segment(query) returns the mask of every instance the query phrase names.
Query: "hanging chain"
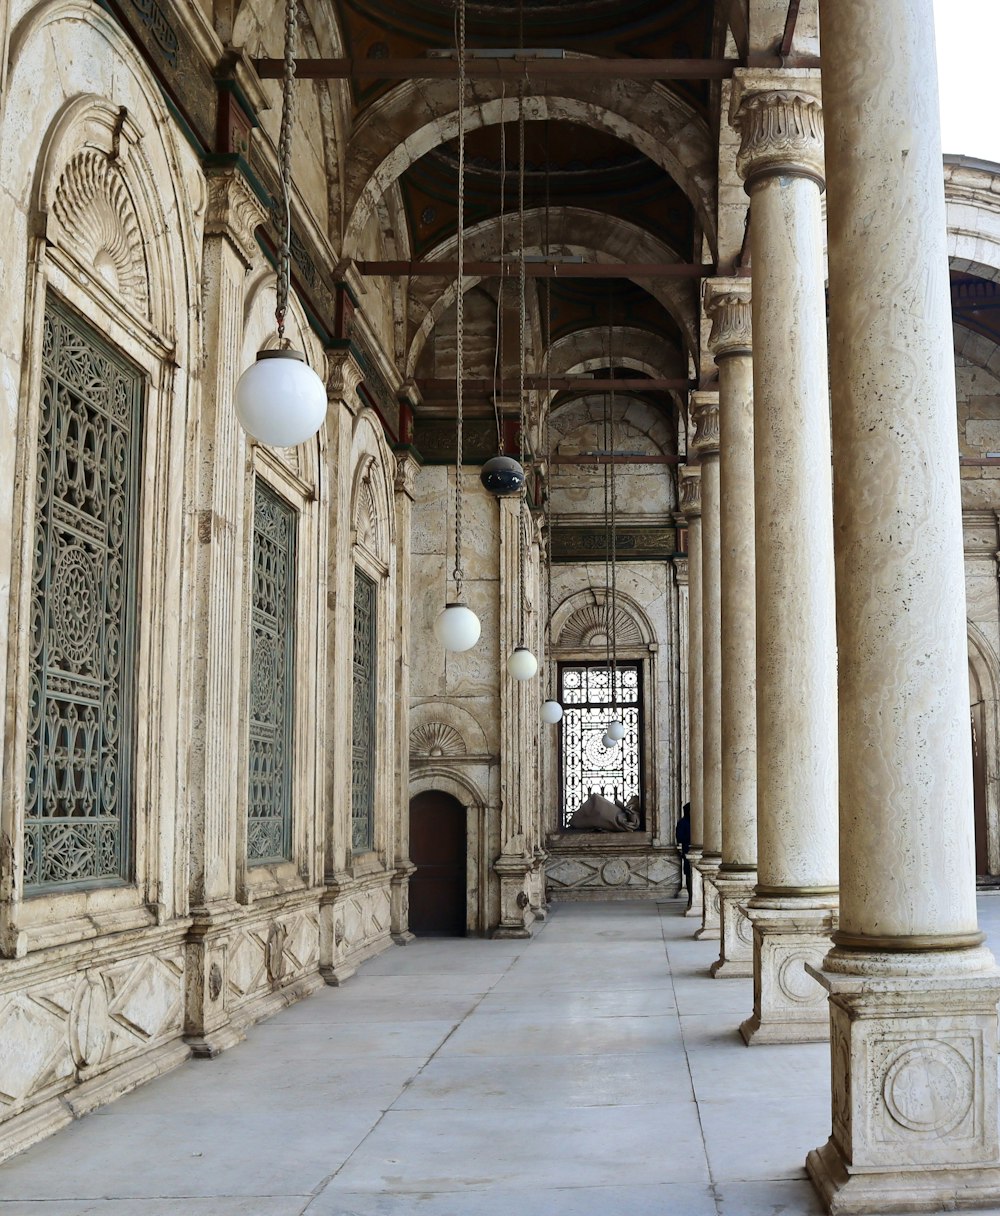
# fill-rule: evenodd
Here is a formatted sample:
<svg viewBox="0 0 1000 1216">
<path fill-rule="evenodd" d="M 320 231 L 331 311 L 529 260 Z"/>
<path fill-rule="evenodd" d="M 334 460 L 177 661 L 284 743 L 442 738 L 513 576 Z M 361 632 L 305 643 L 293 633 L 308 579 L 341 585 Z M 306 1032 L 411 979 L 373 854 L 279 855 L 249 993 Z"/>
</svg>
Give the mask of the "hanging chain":
<svg viewBox="0 0 1000 1216">
<path fill-rule="evenodd" d="M 614 328 L 613 323 L 613 311 L 609 313 L 609 358 L 611 385 L 610 396 L 610 470 L 611 526 L 611 639 L 612 661 L 612 703 L 613 709 L 617 704 L 617 528 L 617 500 L 615 446 L 615 410 L 616 406 L 614 385 L 615 369 L 613 357 Z"/>
<path fill-rule="evenodd" d="M 278 267 L 275 316 L 279 341 L 283 341 L 290 288 L 291 200 L 291 158 L 296 45 L 297 41 L 297 0 L 286 0 L 284 31 L 284 59 L 282 85 L 282 107 L 278 147 L 279 174 L 281 182 L 283 201 L 282 231 L 278 251 Z"/>
<path fill-rule="evenodd" d="M 609 467 L 606 458 L 602 460 L 604 500 L 605 547 L 605 583 L 604 614 L 606 665 L 613 696 L 613 678 L 611 664 L 611 594 L 610 563 L 611 547 L 610 524 Z M 603 450 L 606 454 L 609 449 L 609 398 L 606 392 L 603 396 Z M 609 365 L 610 363 L 610 338 L 609 340 Z"/>
<path fill-rule="evenodd" d="M 523 470 L 525 465 L 527 420 L 527 409 L 525 388 L 526 358 L 525 340 L 526 330 L 526 285 L 524 208 L 525 185 L 525 128 L 524 83 L 523 79 L 519 82 L 518 114 L 519 176 L 518 182 L 519 302 L 519 346 L 520 350 L 519 371 L 519 458 Z M 521 492 L 522 508 L 519 517 L 520 569 L 521 590 L 520 617 L 521 646 L 525 641 L 527 609 L 526 564 L 526 543 L 524 533 L 524 514 L 528 512 L 527 497 L 527 477 Z"/>
<path fill-rule="evenodd" d="M 496 344 L 493 393 L 495 419 L 497 428 L 498 450 L 500 455 L 504 455 L 504 439 L 501 415 L 500 400 L 503 394 L 503 305 L 505 276 L 501 273 L 498 285 L 497 301 Z M 500 158 L 499 243 L 498 261 L 503 262 L 505 250 L 506 222 L 505 208 L 507 167 L 506 162 L 506 126 L 504 120 L 506 85 L 504 80 L 501 84 Z M 498 375 L 499 377 L 499 398 L 498 395 Z"/>
<path fill-rule="evenodd" d="M 457 600 L 461 603 L 464 574 L 461 561 L 462 541 L 462 480 L 463 446 L 464 302 L 464 222 L 465 200 L 465 120 L 464 109 L 466 93 L 465 56 L 466 26 L 465 0 L 457 0 L 458 104 L 458 214 L 456 329 L 456 404 L 457 418 L 456 450 L 455 565 L 453 573 Z"/>
<path fill-rule="evenodd" d="M 551 502 L 553 470 L 552 461 L 551 406 L 551 279 L 546 279 L 545 319 L 547 348 L 546 355 L 546 389 L 544 430 L 545 476 L 543 508 L 546 542 L 546 610 L 545 633 L 545 660 L 547 668 L 547 682 L 549 699 L 554 699 L 554 664 L 551 657 L 552 637 L 552 548 Z M 548 239 L 546 235 L 546 245 L 548 254 Z"/>
</svg>

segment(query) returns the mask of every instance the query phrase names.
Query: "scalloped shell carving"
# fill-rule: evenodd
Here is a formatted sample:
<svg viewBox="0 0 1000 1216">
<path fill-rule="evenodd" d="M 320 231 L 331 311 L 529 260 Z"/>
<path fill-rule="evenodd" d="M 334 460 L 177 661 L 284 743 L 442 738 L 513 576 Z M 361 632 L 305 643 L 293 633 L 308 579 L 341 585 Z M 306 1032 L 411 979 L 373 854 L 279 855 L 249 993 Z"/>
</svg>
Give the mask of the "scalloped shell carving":
<svg viewBox="0 0 1000 1216">
<path fill-rule="evenodd" d="M 610 615 L 606 604 L 584 605 L 573 612 L 564 625 L 558 639 L 558 646 L 579 649 L 604 647 L 610 630 Z M 614 613 L 614 621 L 617 633 L 617 645 L 621 648 L 638 647 L 642 645 L 642 636 L 636 621 L 620 606 Z"/>
<path fill-rule="evenodd" d="M 52 214 L 60 229 L 53 235 L 59 243 L 108 284 L 109 288 L 145 317 L 150 315 L 147 268 L 139 222 L 128 188 L 120 171 L 106 156 L 92 149 L 86 149 L 74 156 L 63 171 L 52 204 Z"/>
<path fill-rule="evenodd" d="M 430 722 L 412 729 L 409 737 L 410 751 L 412 755 L 432 757 L 453 757 L 466 755 L 467 750 L 465 740 L 455 728 L 443 722 Z"/>
</svg>

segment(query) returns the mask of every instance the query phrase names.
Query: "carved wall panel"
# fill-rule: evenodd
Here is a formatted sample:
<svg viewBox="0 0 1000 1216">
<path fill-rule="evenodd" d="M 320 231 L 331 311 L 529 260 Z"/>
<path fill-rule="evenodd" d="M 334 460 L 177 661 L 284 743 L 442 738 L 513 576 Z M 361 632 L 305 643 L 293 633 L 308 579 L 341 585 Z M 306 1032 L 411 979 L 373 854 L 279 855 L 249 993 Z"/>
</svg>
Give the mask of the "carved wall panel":
<svg viewBox="0 0 1000 1216">
<path fill-rule="evenodd" d="M 282 984 L 316 971 L 319 963 L 319 916 L 313 908 L 240 926 L 229 942 L 226 970 L 226 1001 L 231 1013 L 255 998 L 268 994 Z"/>
<path fill-rule="evenodd" d="M 354 588 L 352 731 L 352 822 L 351 848 L 354 853 L 368 851 L 373 847 L 375 751 L 378 744 L 376 682 L 377 661 L 376 644 L 377 585 L 372 579 L 356 568 Z"/>
<path fill-rule="evenodd" d="M 599 893 L 601 897 L 613 899 L 661 899 L 672 897 L 680 884 L 680 868 L 675 855 L 645 851 L 619 852 L 592 838 L 585 841 L 578 839 L 570 849 L 563 850 L 550 843 L 550 858 L 546 868 L 546 884 L 553 899 L 593 898 Z"/>
</svg>

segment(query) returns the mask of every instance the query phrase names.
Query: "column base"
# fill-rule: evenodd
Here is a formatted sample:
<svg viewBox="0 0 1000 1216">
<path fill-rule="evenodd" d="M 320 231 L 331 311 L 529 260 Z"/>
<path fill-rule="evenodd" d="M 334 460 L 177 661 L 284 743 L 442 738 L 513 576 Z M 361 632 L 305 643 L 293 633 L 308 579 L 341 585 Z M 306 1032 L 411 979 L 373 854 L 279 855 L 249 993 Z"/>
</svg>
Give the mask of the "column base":
<svg viewBox="0 0 1000 1216">
<path fill-rule="evenodd" d="M 807 1172 L 830 1213 L 915 1212 L 994 1207 L 1000 1190 L 1000 1146 L 997 1127 L 997 1002 L 1000 997 L 1000 974 L 988 949 L 883 954 L 835 949 L 810 973 L 828 990 L 832 1046 L 832 1133 L 827 1144 L 807 1155 Z"/>
<path fill-rule="evenodd" d="M 702 855 L 700 850 L 690 850 L 688 856 L 691 889 L 687 909 L 684 913 L 685 917 L 701 919 L 703 912 L 703 886 L 701 873 L 698 868 Z"/>
<path fill-rule="evenodd" d="M 836 927 L 837 897 L 828 895 L 776 897 L 756 897 L 745 904 L 745 911 L 753 926 L 754 1009 L 752 1014 L 739 1028 L 746 1044 L 823 1042 L 829 1039 L 829 1017 L 824 989 L 804 968 L 808 962 L 818 967 L 831 947 L 830 936 Z"/>
<path fill-rule="evenodd" d="M 710 968 L 710 975 L 717 978 L 747 978 L 753 975 L 753 928 L 742 907 L 752 897 L 756 883 L 756 871 L 727 871 L 723 866 L 714 879 L 720 898 L 720 955 Z"/>
<path fill-rule="evenodd" d="M 703 888 L 702 909 L 702 925 L 694 934 L 695 940 L 718 940 L 721 935 L 719 890 L 715 882 L 721 860 L 720 856 L 715 854 L 704 854 L 698 866 L 701 875 Z"/>
</svg>

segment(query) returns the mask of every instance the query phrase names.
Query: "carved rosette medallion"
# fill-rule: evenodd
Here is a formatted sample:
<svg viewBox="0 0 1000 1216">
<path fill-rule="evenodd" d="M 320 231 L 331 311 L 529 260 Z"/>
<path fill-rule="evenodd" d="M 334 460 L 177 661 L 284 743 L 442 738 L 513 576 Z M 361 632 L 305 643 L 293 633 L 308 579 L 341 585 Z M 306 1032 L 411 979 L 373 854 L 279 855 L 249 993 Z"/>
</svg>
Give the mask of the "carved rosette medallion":
<svg viewBox="0 0 1000 1216">
<path fill-rule="evenodd" d="M 752 352 L 751 290 L 749 284 L 734 284 L 723 286 L 709 282 L 705 289 L 704 304 L 706 315 L 713 321 L 708 345 L 717 362 L 723 358 L 736 355 L 750 356 Z"/>
<path fill-rule="evenodd" d="M 783 959 L 778 969 L 777 982 L 779 988 L 787 1000 L 797 1005 L 812 1005 L 819 1004 L 826 1000 L 826 993 L 822 988 L 805 970 L 806 962 L 815 964 L 817 960 L 814 952 L 794 951 Z"/>
<path fill-rule="evenodd" d="M 99 976 L 89 975 L 82 979 L 75 992 L 69 1017 L 69 1030 L 70 1046 L 75 1066 L 80 1069 L 99 1063 L 104 1057 L 111 1035 L 109 1004 L 106 988 Z"/>
<path fill-rule="evenodd" d="M 917 1134 L 941 1136 L 953 1131 L 969 1113 L 974 1097 L 974 1077 L 972 1068 L 959 1051 L 943 1041 L 928 1040 L 908 1045 L 889 1062 L 882 1084 L 882 1097 L 889 1114 L 899 1127 Z"/>
<path fill-rule="evenodd" d="M 775 175 L 798 176 L 813 178 L 822 189 L 825 182 L 824 147 L 822 109 L 819 99 L 806 92 L 794 90 L 777 90 L 745 94 L 734 116 L 734 124 L 742 139 L 737 158 L 737 168 L 748 189 L 756 180 Z"/>
<path fill-rule="evenodd" d="M 630 875 L 630 868 L 625 860 L 618 858 L 613 858 L 604 863 L 601 872 L 602 881 L 607 885 L 617 887 L 623 886 L 628 882 Z"/>
<path fill-rule="evenodd" d="M 680 467 L 680 509 L 688 519 L 697 518 L 701 516 L 701 472 L 699 467 L 686 465 Z"/>
<path fill-rule="evenodd" d="M 696 429 L 692 445 L 693 450 L 703 458 L 718 455 L 720 442 L 719 423 L 719 398 L 717 392 L 697 392 L 691 394 L 691 410 Z"/>
</svg>

